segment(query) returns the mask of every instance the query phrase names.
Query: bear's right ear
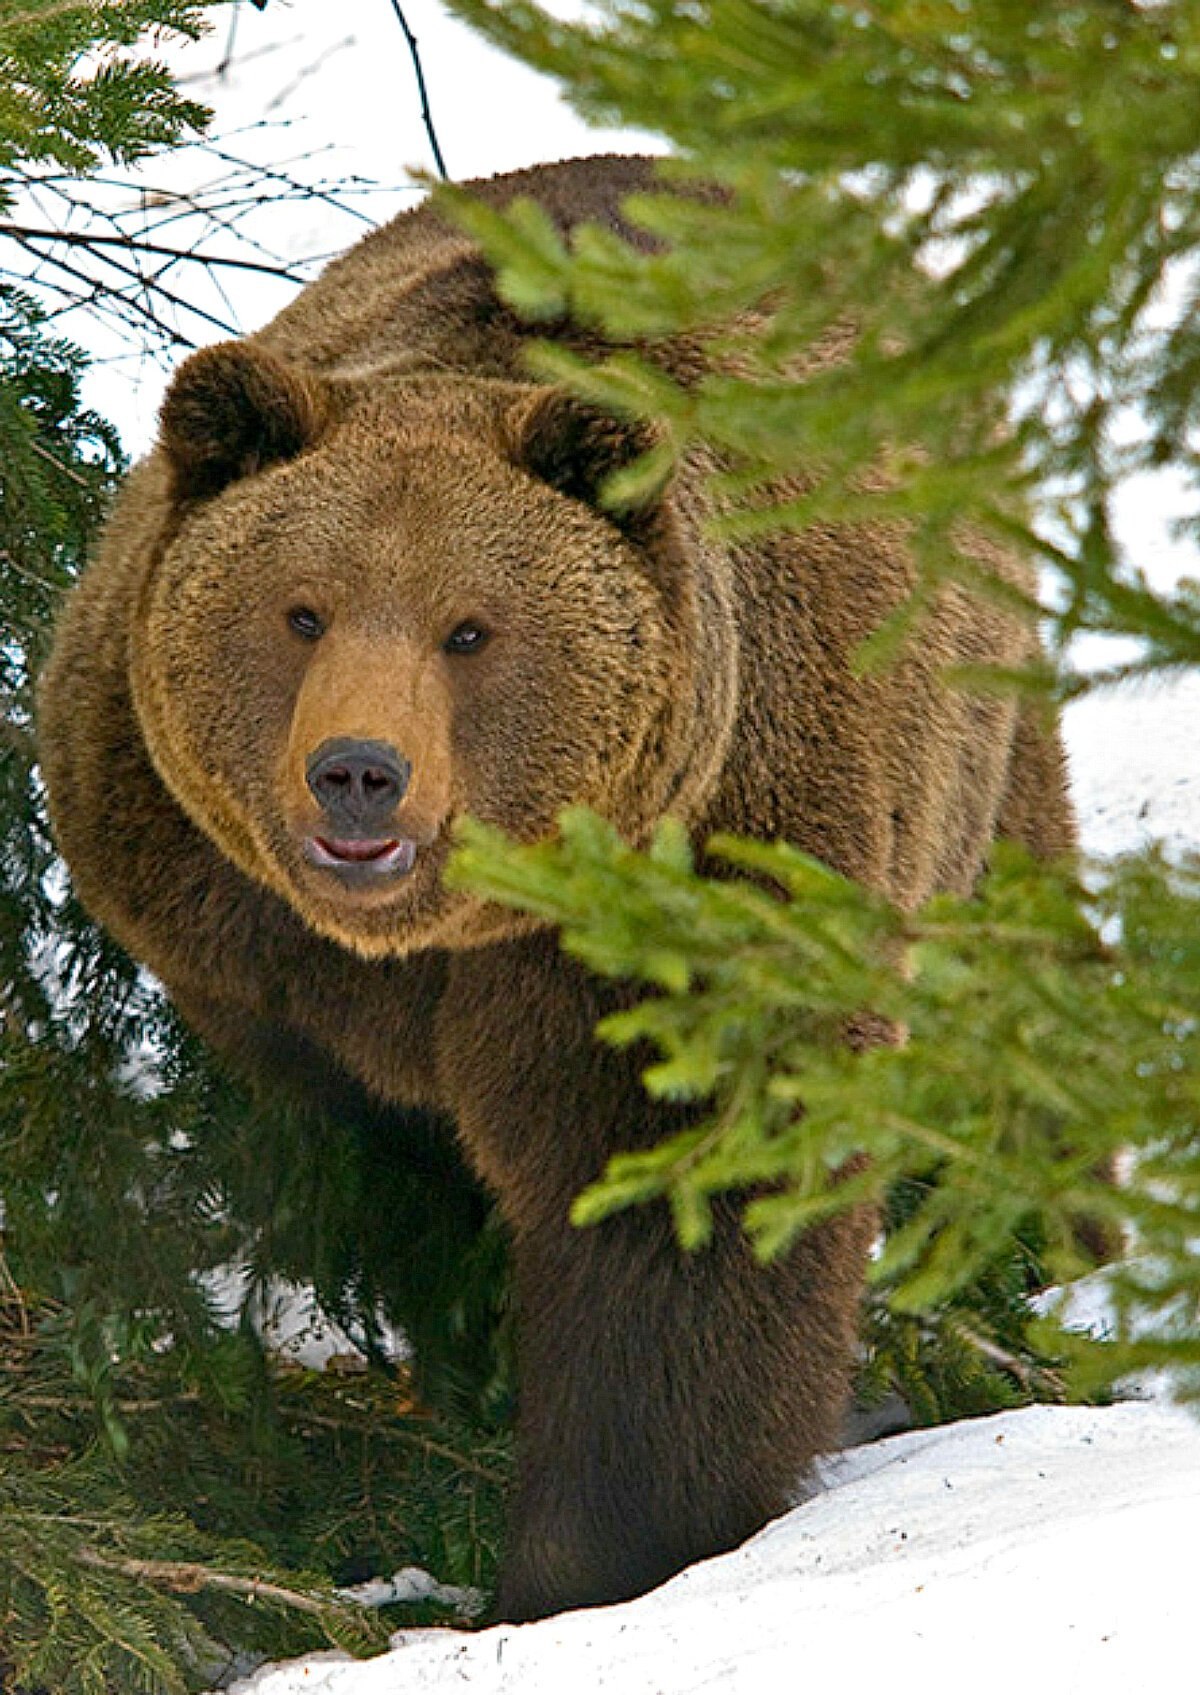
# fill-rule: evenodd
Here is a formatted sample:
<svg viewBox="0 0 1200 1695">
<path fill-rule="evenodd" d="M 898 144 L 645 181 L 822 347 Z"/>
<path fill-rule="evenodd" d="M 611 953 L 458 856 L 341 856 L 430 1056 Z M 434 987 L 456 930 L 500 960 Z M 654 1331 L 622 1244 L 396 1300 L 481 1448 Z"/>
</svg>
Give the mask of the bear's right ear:
<svg viewBox="0 0 1200 1695">
<path fill-rule="evenodd" d="M 181 367 L 167 394 L 160 416 L 161 440 L 172 469 L 174 498 L 182 502 L 210 498 L 235 480 L 294 457 L 320 438 L 332 414 L 332 391 L 326 383 L 244 343 L 230 342 L 200 350 Z"/>
</svg>

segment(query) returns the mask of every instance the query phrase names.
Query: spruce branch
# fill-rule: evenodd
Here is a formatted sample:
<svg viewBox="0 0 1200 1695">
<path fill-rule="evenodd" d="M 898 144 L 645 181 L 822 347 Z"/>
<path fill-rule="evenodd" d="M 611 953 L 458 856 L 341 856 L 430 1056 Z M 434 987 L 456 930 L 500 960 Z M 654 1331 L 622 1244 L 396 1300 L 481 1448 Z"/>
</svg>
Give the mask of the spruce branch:
<svg viewBox="0 0 1200 1695">
<path fill-rule="evenodd" d="M 471 1474 L 499 1487 L 507 1486 L 507 1474 L 499 1468 L 485 1464 L 468 1453 L 418 1431 L 403 1423 L 390 1426 L 380 1424 L 377 1419 L 372 1419 L 369 1427 L 376 1440 L 387 1443 L 394 1442 L 417 1448 L 426 1454 L 448 1461 L 458 1472 Z M 283 1409 L 283 1416 L 307 1428 L 322 1429 L 341 1432 L 357 1431 L 361 1433 L 365 1427 L 362 1419 L 332 1416 L 302 1406 Z"/>
</svg>

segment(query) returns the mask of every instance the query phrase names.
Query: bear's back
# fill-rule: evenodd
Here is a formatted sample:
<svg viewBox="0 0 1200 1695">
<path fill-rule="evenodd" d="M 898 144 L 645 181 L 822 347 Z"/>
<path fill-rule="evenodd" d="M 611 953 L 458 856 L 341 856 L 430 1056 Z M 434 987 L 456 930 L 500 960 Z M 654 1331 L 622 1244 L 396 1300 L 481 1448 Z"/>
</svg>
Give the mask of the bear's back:
<svg viewBox="0 0 1200 1695">
<path fill-rule="evenodd" d="M 269 325 L 251 339 L 279 357 L 328 374 L 361 375 L 373 370 L 462 372 L 472 376 L 529 379 L 522 348 L 531 338 L 550 333 L 561 339 L 566 327 L 523 323 L 497 298 L 493 276 L 473 240 L 425 204 L 373 232 L 333 264 Z M 612 155 L 564 161 L 469 184 L 472 198 L 497 208 L 522 198 L 534 199 L 563 235 L 586 221 L 614 228 L 637 246 L 648 247 L 651 242 L 620 217 L 625 197 L 654 187 L 654 162 L 644 157 Z"/>
</svg>

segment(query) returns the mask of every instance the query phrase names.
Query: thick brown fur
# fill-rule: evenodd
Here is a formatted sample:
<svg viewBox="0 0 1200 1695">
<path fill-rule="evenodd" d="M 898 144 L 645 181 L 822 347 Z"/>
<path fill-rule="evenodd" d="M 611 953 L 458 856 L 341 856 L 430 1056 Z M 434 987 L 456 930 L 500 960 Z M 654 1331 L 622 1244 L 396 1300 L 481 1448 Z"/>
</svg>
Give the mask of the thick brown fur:
<svg viewBox="0 0 1200 1695">
<path fill-rule="evenodd" d="M 41 747 L 58 836 L 84 901 L 162 980 L 200 1031 L 247 1066 L 267 1051 L 326 1052 L 383 1100 L 445 1113 L 511 1229 L 519 1305 L 520 1473 L 499 1604 L 516 1619 L 636 1594 L 695 1559 L 732 1546 L 787 1504 L 814 1456 L 834 1438 L 848 1388 L 870 1218 L 852 1215 L 811 1233 L 783 1262 L 759 1268 L 725 1207 L 708 1250 L 682 1254 L 661 1208 L 639 1208 L 589 1231 L 568 1225 L 569 1203 L 617 1151 L 656 1142 L 680 1117 L 643 1094 L 635 1061 L 596 1043 L 594 1025 L 622 996 L 560 955 L 554 934 L 441 885 L 454 818 L 470 812 L 527 839 L 544 834 L 567 803 L 592 805 L 639 842 L 666 812 L 683 818 L 699 843 L 717 829 L 788 839 L 905 905 L 974 884 L 1001 821 L 1044 854 L 1069 849 L 1072 830 L 1056 744 L 1006 700 L 948 691 L 939 673 L 961 661 L 1020 662 L 1032 637 L 1001 610 L 948 588 L 917 645 L 885 674 L 855 676 L 850 657 L 911 584 L 900 537 L 869 529 L 816 530 L 730 549 L 711 540 L 704 456 L 691 459 L 651 508 L 618 524 L 594 505 L 605 472 L 633 449 L 628 433 L 531 382 L 522 354 L 530 335 L 495 297 L 487 270 L 468 240 L 422 208 L 366 239 L 256 337 L 199 354 L 183 366 L 164 408 L 162 444 L 130 477 L 99 554 L 69 602 L 42 690 Z M 348 736 L 401 749 L 412 775 L 396 816 L 417 852 L 408 876 L 350 889 L 300 851 L 322 820 L 305 775 L 314 748 Z M 622 196 L 649 183 L 646 161 L 604 158 L 550 166 L 477 186 L 494 203 L 532 193 L 565 230 L 587 218 L 615 224 Z M 478 654 L 448 654 L 446 636 L 472 619 L 491 632 Z M 661 356 L 682 377 L 694 373 L 696 352 L 680 347 Z M 296 609 L 319 616 L 319 640 L 288 624 Z M 586 349 L 590 333 L 563 322 L 552 333 Z"/>
</svg>

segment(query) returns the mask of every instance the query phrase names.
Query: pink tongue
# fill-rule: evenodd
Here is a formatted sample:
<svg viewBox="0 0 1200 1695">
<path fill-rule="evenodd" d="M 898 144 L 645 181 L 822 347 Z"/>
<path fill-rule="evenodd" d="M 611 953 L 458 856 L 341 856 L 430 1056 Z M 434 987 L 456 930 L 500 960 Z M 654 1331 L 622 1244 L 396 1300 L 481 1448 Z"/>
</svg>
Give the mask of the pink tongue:
<svg viewBox="0 0 1200 1695">
<path fill-rule="evenodd" d="M 372 841 L 319 839 L 321 845 L 332 857 L 359 862 L 368 862 L 381 858 L 396 848 L 398 844 L 396 840 Z"/>
</svg>

